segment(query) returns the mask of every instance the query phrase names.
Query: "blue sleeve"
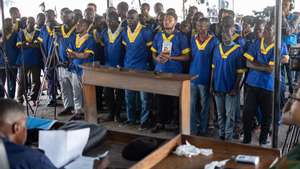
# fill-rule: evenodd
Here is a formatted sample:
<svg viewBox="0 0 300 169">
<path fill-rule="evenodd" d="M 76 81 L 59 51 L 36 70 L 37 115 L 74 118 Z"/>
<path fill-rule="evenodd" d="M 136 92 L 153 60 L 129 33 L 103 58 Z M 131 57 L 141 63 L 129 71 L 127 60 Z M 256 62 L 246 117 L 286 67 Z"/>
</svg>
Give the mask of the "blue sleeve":
<svg viewBox="0 0 300 169">
<path fill-rule="evenodd" d="M 251 44 L 248 50 L 247 49 L 247 53 L 246 51 L 243 56 L 249 61 L 254 61 L 256 58 L 256 52 L 255 54 L 256 50 L 256 44 L 258 43 L 254 43 L 252 44 Z"/>
<path fill-rule="evenodd" d="M 86 48 L 84 49 L 84 53 L 88 53 L 92 56 L 95 56 L 96 46 L 96 40 L 95 42 L 94 38 L 90 38 L 88 43 L 87 44 Z"/>
<path fill-rule="evenodd" d="M 74 51 L 75 47 L 75 37 L 77 36 L 71 36 L 69 46 L 68 44 L 67 50 Z"/>
<path fill-rule="evenodd" d="M 241 47 L 244 52 L 246 48 L 246 42 L 244 38 L 240 37 L 238 42 Z"/>
<path fill-rule="evenodd" d="M 158 53 L 158 38 L 160 34 L 161 33 L 157 33 L 154 37 L 153 42 L 151 49 L 152 52 L 157 53 Z"/>
<path fill-rule="evenodd" d="M 284 56 L 289 55 L 288 49 L 286 44 L 284 43 L 282 43 L 281 52 L 281 56 Z"/>
<path fill-rule="evenodd" d="M 212 65 L 211 65 L 213 69 L 215 68 L 216 64 L 216 54 L 218 49 L 219 51 L 218 46 L 216 46 L 213 51 L 212 60 Z"/>
<path fill-rule="evenodd" d="M 126 35 L 126 29 L 123 29 L 122 34 L 121 32 L 122 38 L 122 44 L 126 47 L 127 46 L 126 37 L 127 33 Z M 124 23 L 124 22 L 123 21 L 123 23 Z"/>
<path fill-rule="evenodd" d="M 246 64 L 245 60 L 243 56 L 244 53 L 242 48 L 239 48 L 238 51 L 237 64 L 238 62 L 237 69 L 237 73 L 245 73 L 246 69 Z"/>
<path fill-rule="evenodd" d="M 23 40 L 23 32 L 21 31 L 19 31 L 17 37 L 17 41 L 16 46 L 18 46 L 22 44 Z"/>
<path fill-rule="evenodd" d="M 147 28 L 146 28 L 143 35 L 144 35 L 144 39 L 146 43 L 147 46 L 150 47 L 152 46 L 153 34 L 151 30 Z"/>
<path fill-rule="evenodd" d="M 38 39 L 39 42 L 43 43 L 45 34 L 45 32 L 43 28 L 41 28 L 40 32 L 37 39 Z"/>
<path fill-rule="evenodd" d="M 191 49 L 190 49 L 188 41 L 188 39 L 185 35 L 181 33 L 180 36 L 180 43 L 181 53 L 184 55 L 190 54 Z"/>
<path fill-rule="evenodd" d="M 101 31 L 103 32 L 99 33 L 100 40 L 101 44 L 101 46 L 106 46 L 107 44 L 106 45 L 105 35 L 106 31 Z"/>
<path fill-rule="evenodd" d="M 214 37 L 214 43 L 213 44 L 214 48 L 220 44 L 219 40 L 217 39 L 219 38 Z"/>
<path fill-rule="evenodd" d="M 40 156 L 39 160 L 36 165 L 35 164 L 36 169 L 58 169 L 58 168 L 54 166 L 54 165 L 49 159 L 47 156 L 41 153 L 40 152 Z"/>
</svg>

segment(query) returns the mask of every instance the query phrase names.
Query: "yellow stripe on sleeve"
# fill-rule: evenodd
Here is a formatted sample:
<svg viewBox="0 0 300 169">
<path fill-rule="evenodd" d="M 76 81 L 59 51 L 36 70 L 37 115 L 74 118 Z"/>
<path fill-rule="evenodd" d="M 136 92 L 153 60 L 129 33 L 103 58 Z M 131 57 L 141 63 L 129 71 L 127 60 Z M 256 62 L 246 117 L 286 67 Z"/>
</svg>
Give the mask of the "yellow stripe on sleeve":
<svg viewBox="0 0 300 169">
<path fill-rule="evenodd" d="M 187 48 L 183 50 L 182 51 L 183 56 L 184 55 L 189 54 L 191 50 L 189 49 L 191 48 Z"/>
<path fill-rule="evenodd" d="M 248 60 L 250 61 L 254 61 L 254 57 L 248 53 L 244 53 L 244 57 Z"/>
</svg>

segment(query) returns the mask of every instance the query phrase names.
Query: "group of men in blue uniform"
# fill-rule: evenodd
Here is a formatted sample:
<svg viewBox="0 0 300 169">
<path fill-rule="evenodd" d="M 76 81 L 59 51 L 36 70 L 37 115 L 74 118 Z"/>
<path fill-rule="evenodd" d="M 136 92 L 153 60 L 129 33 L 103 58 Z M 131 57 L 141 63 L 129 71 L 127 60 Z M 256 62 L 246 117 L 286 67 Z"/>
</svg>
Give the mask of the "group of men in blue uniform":
<svg viewBox="0 0 300 169">
<path fill-rule="evenodd" d="M 239 123 L 243 123 L 244 143 L 251 143 L 251 134 L 256 113 L 260 113 L 261 134 L 259 140 L 260 145 L 267 144 L 268 135 L 270 131 L 274 77 L 274 20 L 265 21 L 260 19 L 252 20 L 246 17 L 242 19 L 241 26 L 234 21 L 234 12 L 229 10 L 221 9 L 219 13 L 219 22 L 213 24 L 195 7 L 191 7 L 186 20 L 181 24 L 177 23 L 176 11 L 171 8 L 164 13 L 163 4 L 155 3 L 154 9 L 157 16 L 153 18 L 149 16 L 150 5 L 146 3 L 141 5 L 141 15 L 135 10 L 130 10 L 127 2 L 120 2 L 116 8 L 112 7 L 108 8 L 104 16 L 96 15 L 97 9 L 95 4 L 89 4 L 83 15 L 79 9 L 73 11 L 67 8 L 61 9 L 61 16 L 62 24 L 57 24 L 55 12 L 51 10 L 46 11 L 45 15 L 38 14 L 36 28 L 34 28 L 35 19 L 29 16 L 23 29 L 19 28 L 21 24 L 17 18 L 21 17 L 17 8 L 11 8 L 11 19 L 6 19 L 5 30 L 6 39 L 5 43 L 9 66 L 9 97 L 14 98 L 15 82 L 19 84 L 17 95 L 18 102 L 22 102 L 27 88 L 27 75 L 31 73 L 31 91 L 30 100 L 36 102 L 39 93 L 41 69 L 46 74 L 48 81 L 48 88 L 50 99 L 56 98 L 57 83 L 59 83 L 65 110 L 61 114 L 68 114 L 74 111 L 77 115 L 83 113 L 83 97 L 81 81 L 82 71 L 80 64 L 97 61 L 104 65 L 112 67 L 122 67 L 134 70 L 150 70 L 169 73 L 188 73 L 194 77 L 191 86 L 191 134 L 208 136 L 208 125 L 212 99 L 215 106 L 220 138 L 224 140 L 232 140 Z M 99 88 L 100 94 L 98 98 L 102 104 L 102 94 L 110 111 L 109 116 L 104 120 L 112 120 L 121 121 L 122 104 L 125 104 L 127 116 L 125 124 L 140 124 L 140 130 L 152 128 L 151 132 L 157 132 L 165 128 L 166 124 L 174 121 L 178 124 L 178 99 L 174 97 L 161 95 L 153 95 L 148 93 L 108 88 Z M 281 63 L 288 63 L 288 47 L 283 43 L 281 53 Z M 240 88 L 245 89 L 243 116 L 241 116 L 240 105 Z M 290 4 L 290 0 L 285 0 L 286 5 Z M 6 55 L 2 54 L 3 59 L 2 66 Z M 18 67 L 19 75 L 16 79 Z"/>
</svg>

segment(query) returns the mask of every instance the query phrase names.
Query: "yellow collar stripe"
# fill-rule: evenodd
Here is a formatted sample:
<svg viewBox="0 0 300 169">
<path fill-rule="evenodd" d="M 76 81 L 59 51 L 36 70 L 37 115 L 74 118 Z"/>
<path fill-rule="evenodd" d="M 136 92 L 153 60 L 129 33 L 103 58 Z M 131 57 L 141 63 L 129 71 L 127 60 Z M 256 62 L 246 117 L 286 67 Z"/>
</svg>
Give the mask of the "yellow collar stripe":
<svg viewBox="0 0 300 169">
<path fill-rule="evenodd" d="M 64 25 L 62 25 L 61 28 L 61 30 L 63 38 L 69 38 L 71 34 L 72 33 L 73 33 L 76 27 L 74 26 L 69 30 L 70 31 L 66 33 L 65 30 Z"/>
<path fill-rule="evenodd" d="M 135 41 L 135 40 L 140 33 L 143 27 L 139 22 L 137 26 L 134 31 L 135 32 L 131 32 L 131 30 L 128 26 L 127 32 L 128 38 L 130 43 L 134 43 Z"/>
<path fill-rule="evenodd" d="M 224 52 L 222 46 L 222 44 L 220 44 L 219 47 L 220 52 L 223 59 L 227 59 L 230 54 L 240 47 L 239 45 L 235 45 L 225 53 Z"/>
<path fill-rule="evenodd" d="M 236 34 L 233 35 L 232 39 L 233 41 L 237 40 L 238 37 L 239 39 L 240 35 L 236 33 Z"/>
<path fill-rule="evenodd" d="M 83 45 L 84 41 L 85 43 L 88 38 L 89 38 L 89 34 L 87 33 L 81 37 L 80 38 L 79 34 L 76 35 L 76 39 L 75 44 L 76 44 L 76 48 L 79 48 Z"/>
<path fill-rule="evenodd" d="M 49 26 L 46 26 L 47 30 L 47 31 L 51 37 L 52 36 L 53 36 L 54 33 L 53 30 L 51 30 Z"/>
<path fill-rule="evenodd" d="M 264 43 L 264 38 L 261 38 L 261 42 L 260 47 L 261 53 L 265 55 L 273 48 L 274 48 L 275 44 L 274 43 L 270 44 L 267 48 L 265 48 Z"/>
<path fill-rule="evenodd" d="M 10 33 L 6 35 L 6 40 L 9 40 L 12 35 L 12 33 Z"/>
<path fill-rule="evenodd" d="M 114 43 L 117 38 L 119 37 L 120 33 L 120 31 L 119 31 L 114 34 L 109 31 L 107 31 L 108 33 L 109 42 L 112 43 Z"/>
<path fill-rule="evenodd" d="M 32 33 L 28 33 L 27 30 L 23 29 L 25 30 L 23 30 L 25 39 L 27 42 L 32 42 L 33 38 L 34 38 L 36 30 L 35 32 L 35 29 Z"/>
<path fill-rule="evenodd" d="M 162 35 L 163 41 L 170 42 L 171 42 L 174 37 L 174 34 L 172 34 L 168 37 L 167 38 L 165 33 L 162 33 Z"/>
<path fill-rule="evenodd" d="M 196 38 L 195 37 L 196 44 L 199 50 L 205 50 L 205 49 L 207 45 L 213 37 L 214 36 L 209 35 L 209 36 L 201 45 L 198 39 Z"/>
</svg>

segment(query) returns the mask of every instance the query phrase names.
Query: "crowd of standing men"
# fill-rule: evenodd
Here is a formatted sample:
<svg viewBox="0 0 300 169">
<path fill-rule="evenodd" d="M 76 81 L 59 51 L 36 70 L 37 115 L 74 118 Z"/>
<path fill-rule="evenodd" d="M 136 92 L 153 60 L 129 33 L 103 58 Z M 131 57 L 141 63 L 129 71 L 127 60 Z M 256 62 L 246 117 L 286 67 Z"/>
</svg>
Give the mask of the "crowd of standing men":
<svg viewBox="0 0 300 169">
<path fill-rule="evenodd" d="M 96 5 L 90 2 L 84 12 L 77 9 L 73 10 L 66 8 L 61 9 L 60 13 L 62 24 L 57 23 L 55 11 L 51 10 L 38 14 L 36 19 L 32 17 L 21 17 L 19 10 L 14 7 L 10 8 L 11 18 L 5 18 L 3 39 L 0 63 L 1 67 L 0 72 L 1 98 L 7 93 L 7 97 L 16 98 L 18 102 L 22 103 L 27 100 L 32 101 L 35 106 L 38 102 L 41 89 L 41 70 L 47 78 L 48 84 L 49 107 L 55 105 L 56 101 L 57 90 L 61 90 L 64 109 L 59 115 L 74 113 L 78 115 L 83 113 L 82 68 L 79 66 L 85 63 L 98 61 L 103 65 L 111 67 L 122 67 L 135 70 L 147 70 L 170 73 L 187 73 L 195 77 L 192 81 L 191 90 L 191 134 L 208 136 L 208 124 L 211 111 L 211 102 L 214 106 L 220 140 L 231 140 L 235 137 L 239 137 L 239 129 L 242 123 L 243 143 L 247 144 L 251 143 L 251 134 L 256 123 L 260 126 L 261 132 L 259 139 L 261 145 L 267 144 L 270 130 L 272 107 L 272 97 L 274 90 L 274 42 L 275 38 L 274 27 L 274 20 L 245 16 L 240 22 L 236 22 L 234 11 L 223 9 L 219 10 L 219 23 L 212 23 L 194 6 L 190 7 L 186 19 L 179 24 L 175 9 L 170 8 L 165 12 L 162 3 L 156 3 L 154 9 L 157 17 L 150 17 L 150 4 L 142 3 L 140 15 L 134 8 L 130 10 L 127 2 L 120 2 L 116 8 L 110 6 L 103 16 L 98 15 Z M 140 129 L 149 129 L 153 132 L 158 132 L 170 123 L 178 124 L 178 99 L 172 96 L 156 95 L 143 92 L 99 87 L 97 91 L 97 101 L 101 109 L 104 101 L 109 111 L 109 116 L 104 120 L 114 120 L 131 125 L 140 124 Z M 290 13 L 291 1 L 283 0 L 283 17 L 290 26 L 283 40 L 280 59 L 283 67 L 289 62 L 288 47 L 300 41 L 297 25 L 298 16 Z M 285 99 L 285 72 L 281 75 L 282 85 L 282 105 Z M 127 118 L 124 122 L 120 115 L 124 103 L 126 110 Z M 9 87 L 7 91 L 3 90 L 6 81 Z M 244 105 L 241 112 L 241 94 Z M 18 87 L 16 92 L 16 82 Z"/>
</svg>

